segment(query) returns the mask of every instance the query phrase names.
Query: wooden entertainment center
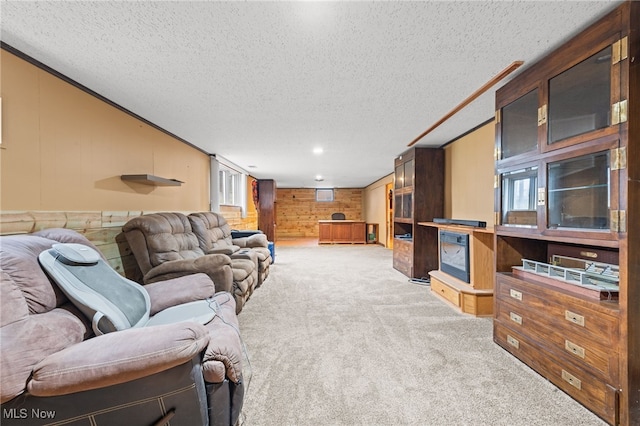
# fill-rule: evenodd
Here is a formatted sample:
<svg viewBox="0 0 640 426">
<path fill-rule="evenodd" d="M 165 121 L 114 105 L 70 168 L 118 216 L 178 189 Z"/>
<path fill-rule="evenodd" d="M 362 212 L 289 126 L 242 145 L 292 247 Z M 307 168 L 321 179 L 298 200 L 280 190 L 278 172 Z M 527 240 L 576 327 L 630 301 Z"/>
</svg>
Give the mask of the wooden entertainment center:
<svg viewBox="0 0 640 426">
<path fill-rule="evenodd" d="M 640 32 L 640 2 L 625 2 L 581 33 L 524 71 L 496 92 L 495 211 L 495 276 L 494 341 L 611 425 L 640 425 Z M 571 281 L 572 275 L 584 281 Z"/>
<path fill-rule="evenodd" d="M 469 257 L 470 279 L 468 283 L 441 270 L 441 268 L 429 272 L 432 293 L 452 304 L 462 312 L 478 316 L 491 316 L 493 312 L 493 261 L 494 253 L 493 249 L 494 237 L 493 229 L 489 229 L 481 227 L 463 226 L 452 224 L 445 224 L 429 222 L 419 222 L 421 226 L 435 227 L 439 230 L 446 230 L 469 236 Z"/>
</svg>

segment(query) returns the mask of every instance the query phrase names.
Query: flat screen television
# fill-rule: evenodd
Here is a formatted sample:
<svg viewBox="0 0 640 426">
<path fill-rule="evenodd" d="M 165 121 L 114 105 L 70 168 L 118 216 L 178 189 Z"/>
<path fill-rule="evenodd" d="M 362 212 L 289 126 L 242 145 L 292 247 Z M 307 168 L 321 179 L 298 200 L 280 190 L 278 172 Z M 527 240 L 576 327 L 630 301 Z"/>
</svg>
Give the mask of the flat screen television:
<svg viewBox="0 0 640 426">
<path fill-rule="evenodd" d="M 470 283 L 469 237 L 468 234 L 452 232 L 444 230 L 440 230 L 439 236 L 440 264 L 440 270 L 467 283 Z"/>
</svg>

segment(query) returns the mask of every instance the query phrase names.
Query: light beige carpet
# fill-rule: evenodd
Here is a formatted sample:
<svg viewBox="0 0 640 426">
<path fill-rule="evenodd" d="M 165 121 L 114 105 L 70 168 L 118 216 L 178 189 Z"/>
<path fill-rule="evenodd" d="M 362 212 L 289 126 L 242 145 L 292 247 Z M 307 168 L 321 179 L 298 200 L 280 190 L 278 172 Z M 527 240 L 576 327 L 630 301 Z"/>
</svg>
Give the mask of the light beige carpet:
<svg viewBox="0 0 640 426">
<path fill-rule="evenodd" d="M 602 425 L 606 423 L 492 342 L 492 319 L 480 319 L 459 313 L 429 293 L 429 287 L 410 283 L 406 277 L 392 268 L 392 252 L 380 246 L 276 247 L 276 262 L 267 281 L 253 295 L 239 316 L 241 331 L 249 353 L 252 374 L 242 416 L 246 425 L 488 425 L 523 426 Z"/>
</svg>

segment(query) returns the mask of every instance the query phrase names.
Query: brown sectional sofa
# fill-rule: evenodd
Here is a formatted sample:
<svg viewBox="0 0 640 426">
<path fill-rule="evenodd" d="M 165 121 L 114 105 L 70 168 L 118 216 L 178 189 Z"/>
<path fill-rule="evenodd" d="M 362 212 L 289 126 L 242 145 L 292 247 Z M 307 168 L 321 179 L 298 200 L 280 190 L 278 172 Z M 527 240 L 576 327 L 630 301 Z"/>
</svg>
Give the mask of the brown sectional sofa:
<svg viewBox="0 0 640 426">
<path fill-rule="evenodd" d="M 152 313 L 183 303 L 207 298 L 216 302 L 218 308 L 216 317 L 206 325 L 188 321 L 165 325 L 131 329 L 94 336 L 89 319 L 70 303 L 66 296 L 48 277 L 38 263 L 38 255 L 58 242 L 83 244 L 98 250 L 91 242 L 77 232 L 65 229 L 48 229 L 36 233 L 0 237 L 0 335 L 2 343 L 0 351 L 1 411 L 3 425 L 61 423 L 106 425 L 123 424 L 163 424 L 171 417 L 170 425 L 232 425 L 238 421 L 244 394 L 242 367 L 243 354 L 235 308 L 235 300 L 228 292 L 220 291 L 206 274 L 198 273 L 145 286 L 150 297 Z M 34 418 L 34 414 L 48 413 L 54 417 Z M 222 265 L 230 269 L 229 264 L 221 261 Z"/>
</svg>

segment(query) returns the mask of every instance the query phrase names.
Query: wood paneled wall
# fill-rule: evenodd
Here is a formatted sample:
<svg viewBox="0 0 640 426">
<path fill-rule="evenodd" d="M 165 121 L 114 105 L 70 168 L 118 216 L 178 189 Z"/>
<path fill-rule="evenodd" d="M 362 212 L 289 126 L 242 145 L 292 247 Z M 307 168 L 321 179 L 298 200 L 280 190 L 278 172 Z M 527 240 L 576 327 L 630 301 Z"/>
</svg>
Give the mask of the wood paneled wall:
<svg viewBox="0 0 640 426">
<path fill-rule="evenodd" d="M 277 226 L 276 231 L 277 238 L 313 237 L 317 238 L 319 234 L 318 225 L 318 220 L 330 219 L 333 212 L 343 212 L 348 220 L 364 220 L 363 205 L 363 189 L 338 188 L 334 190 L 334 202 L 315 202 L 315 188 L 278 188 L 276 202 L 277 206 L 276 219 Z"/>
</svg>

